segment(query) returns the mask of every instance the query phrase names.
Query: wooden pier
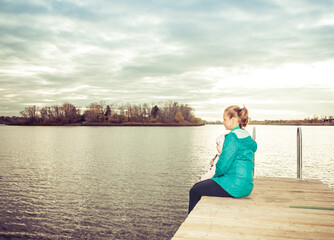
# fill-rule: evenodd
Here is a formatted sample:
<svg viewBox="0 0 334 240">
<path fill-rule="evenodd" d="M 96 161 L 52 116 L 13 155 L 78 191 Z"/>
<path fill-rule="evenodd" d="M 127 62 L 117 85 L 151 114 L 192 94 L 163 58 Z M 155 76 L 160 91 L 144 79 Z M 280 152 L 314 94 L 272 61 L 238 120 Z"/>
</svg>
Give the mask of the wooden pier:
<svg viewBox="0 0 334 240">
<path fill-rule="evenodd" d="M 295 179 L 285 178 L 278 178 L 260 177 L 254 179 L 254 187 L 253 191 L 249 197 L 237 199 L 212 197 L 203 197 L 186 219 L 175 234 L 172 240 L 207 239 L 268 239 L 272 240 L 277 239 L 334 239 L 334 192 L 327 186 L 316 180 L 310 180 L 300 181 Z"/>
</svg>

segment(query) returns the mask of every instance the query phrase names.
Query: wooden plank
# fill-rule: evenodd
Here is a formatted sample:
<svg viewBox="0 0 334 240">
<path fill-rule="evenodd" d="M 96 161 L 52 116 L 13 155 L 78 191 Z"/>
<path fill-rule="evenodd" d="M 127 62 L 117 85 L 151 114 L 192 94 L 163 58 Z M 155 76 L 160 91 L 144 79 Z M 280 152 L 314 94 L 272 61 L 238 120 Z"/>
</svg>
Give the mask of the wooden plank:
<svg viewBox="0 0 334 240">
<path fill-rule="evenodd" d="M 334 239 L 334 211 L 329 208 L 334 208 L 334 192 L 317 180 L 299 181 L 294 179 L 282 178 L 257 178 L 254 182 L 254 189 L 252 193 L 249 197 L 239 199 L 210 197 L 203 197 L 176 233 L 173 240 L 189 239 Z M 290 206 L 296 206 L 325 208 L 329 209 L 317 209 L 290 208 Z"/>
<path fill-rule="evenodd" d="M 202 225 L 193 225 L 189 226 L 185 225 L 177 234 L 175 237 L 179 239 L 325 239 L 323 240 L 333 239 L 333 234 L 329 233 L 309 232 L 304 232 L 300 230 L 288 230 L 281 227 L 268 229 L 268 228 L 242 227 L 221 226 L 211 225 L 208 228 L 210 231 L 203 229 L 207 225 Z"/>
</svg>

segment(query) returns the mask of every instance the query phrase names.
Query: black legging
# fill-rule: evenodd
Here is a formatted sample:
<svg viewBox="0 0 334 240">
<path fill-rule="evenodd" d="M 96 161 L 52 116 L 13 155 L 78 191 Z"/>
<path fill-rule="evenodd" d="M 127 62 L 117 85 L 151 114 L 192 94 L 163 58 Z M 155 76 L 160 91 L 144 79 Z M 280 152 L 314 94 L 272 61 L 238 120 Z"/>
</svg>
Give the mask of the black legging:
<svg viewBox="0 0 334 240">
<path fill-rule="evenodd" d="M 207 196 L 228 197 L 233 197 L 228 193 L 217 183 L 213 180 L 212 179 L 208 179 L 197 183 L 190 189 L 189 196 L 189 209 L 188 214 L 190 213 L 197 203 L 198 203 L 202 196 Z"/>
</svg>

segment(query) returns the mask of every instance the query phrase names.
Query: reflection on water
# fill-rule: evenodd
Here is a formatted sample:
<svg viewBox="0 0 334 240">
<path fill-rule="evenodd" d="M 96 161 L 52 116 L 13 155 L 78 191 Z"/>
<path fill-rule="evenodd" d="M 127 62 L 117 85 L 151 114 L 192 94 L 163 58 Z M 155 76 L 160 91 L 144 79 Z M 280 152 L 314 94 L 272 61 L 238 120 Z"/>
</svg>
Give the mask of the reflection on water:
<svg viewBox="0 0 334 240">
<path fill-rule="evenodd" d="M 215 139 L 223 130 L 223 126 L 186 127 L 29 127 L 0 126 L 0 237 L 31 239 L 85 238 L 92 239 L 170 239 L 187 215 L 188 199 L 188 190 L 206 170 L 210 159 L 215 153 Z M 296 127 L 257 126 L 257 138 L 259 149 L 256 155 L 256 175 L 296 177 Z M 334 153 L 332 148 L 334 135 L 334 127 L 303 127 L 304 159 L 304 177 L 319 178 L 333 187 Z M 247 127 L 251 132 L 252 126 Z"/>
</svg>

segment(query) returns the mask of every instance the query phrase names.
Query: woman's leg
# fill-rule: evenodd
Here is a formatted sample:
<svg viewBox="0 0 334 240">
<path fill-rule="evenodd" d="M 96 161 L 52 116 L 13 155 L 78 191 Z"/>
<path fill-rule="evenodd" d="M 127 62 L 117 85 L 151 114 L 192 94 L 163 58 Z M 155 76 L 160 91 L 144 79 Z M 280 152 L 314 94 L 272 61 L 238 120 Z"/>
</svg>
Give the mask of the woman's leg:
<svg viewBox="0 0 334 240">
<path fill-rule="evenodd" d="M 217 183 L 211 179 L 207 179 L 209 180 L 202 181 L 195 184 L 191 189 L 189 193 L 189 209 L 188 214 L 190 213 L 197 203 L 198 203 L 202 196 L 207 196 L 228 197 L 233 197 L 228 193 Z"/>
</svg>

